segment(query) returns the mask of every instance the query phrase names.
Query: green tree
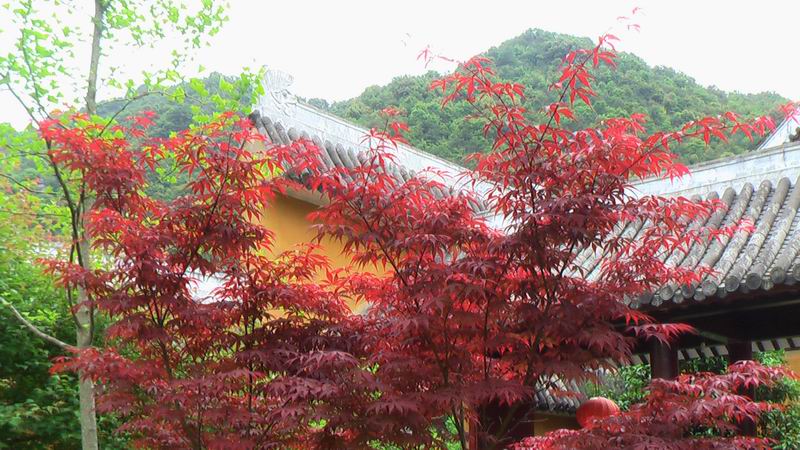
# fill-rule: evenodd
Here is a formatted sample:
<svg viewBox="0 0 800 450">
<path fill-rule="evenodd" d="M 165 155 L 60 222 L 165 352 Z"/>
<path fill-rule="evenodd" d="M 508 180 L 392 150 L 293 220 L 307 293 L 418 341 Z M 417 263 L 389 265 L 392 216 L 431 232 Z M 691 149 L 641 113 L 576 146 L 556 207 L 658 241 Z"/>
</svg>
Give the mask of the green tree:
<svg viewBox="0 0 800 450">
<path fill-rule="evenodd" d="M 85 112 L 88 120 L 105 124 L 104 131 L 112 132 L 114 122 L 124 110 L 140 99 L 154 95 L 169 95 L 174 101 L 182 101 L 187 95 L 183 89 L 166 90 L 162 87 L 184 80 L 178 69 L 188 62 L 189 50 L 205 45 L 210 37 L 216 34 L 225 20 L 224 7 L 214 0 L 185 3 L 154 0 L 96 0 L 77 3 L 58 0 L 18 0 L 5 6 L 3 13 L 14 26 L 4 32 L 12 35 L 14 45 L 0 54 L 0 85 L 14 96 L 30 117 L 31 128 L 21 133 L 7 132 L 0 136 L 4 165 L 3 177 L 11 181 L 14 190 L 40 194 L 48 198 L 46 210 L 58 211 L 48 223 L 57 240 L 37 243 L 41 250 L 60 252 L 67 261 L 90 270 L 101 262 L 90 250 L 92 241 L 83 224 L 93 205 L 82 173 L 63 167 L 50 153 L 51 142 L 40 140 L 34 131 L 43 120 L 58 118 L 58 108 Z M 142 73 L 145 89 L 136 91 L 134 80 L 122 80 L 115 75 L 118 68 L 108 65 L 105 56 L 112 54 L 129 54 L 138 49 L 166 43 L 175 42 L 171 64 L 160 70 Z M 75 335 L 74 347 L 85 348 L 94 343 L 97 323 L 90 297 L 81 288 L 65 291 Z M 47 328 L 26 305 L 39 305 L 47 301 L 37 297 L 13 298 L 2 300 L 10 313 L 32 333 L 64 352 L 74 346 Z M 93 382 L 82 377 L 78 387 L 81 440 L 83 449 L 98 449 L 98 435 Z M 98 115 L 98 91 L 110 96 L 112 88 L 125 93 L 125 99 L 114 112 L 107 111 L 104 118 Z M 26 179 L 7 169 L 27 165 L 36 168 L 37 178 Z M 197 96 L 205 92 L 202 81 L 188 81 Z M 209 98 L 210 103 L 225 108 L 229 106 L 220 94 Z M 232 83 L 220 81 L 220 90 L 233 93 L 236 89 Z M 202 120 L 204 111 L 192 110 L 196 118 Z M 84 50 L 89 56 L 88 65 L 82 58 Z M 83 22 L 87 27 L 71 26 Z M 41 211 L 33 211 L 38 219 Z M 253 77 L 242 77 L 247 82 Z"/>
<path fill-rule="evenodd" d="M 81 446 L 81 437 L 79 421 L 78 383 L 75 374 L 50 374 L 51 360 L 66 355 L 61 347 L 43 339 L 30 339 L 31 330 L 15 316 L 12 308 L 0 308 L 0 449 L 73 449 Z M 56 208 L 49 208 L 40 195 L 22 190 L 15 191 L 9 179 L 0 178 L 0 302 L 8 302 L 38 330 L 63 342 L 69 341 L 74 334 L 74 325 L 65 291 L 53 285 L 52 280 L 35 261 L 49 250 L 46 244 L 52 236 L 53 225 L 62 220 L 62 213 Z M 114 429 L 116 420 L 111 416 L 100 416 L 100 423 L 110 425 L 100 432 L 106 448 L 124 448 L 125 437 L 101 433 Z M 100 333 L 95 334 L 95 344 L 101 343 Z M 105 326 L 101 320 L 97 325 L 101 330 Z"/>
<path fill-rule="evenodd" d="M 67 375 L 51 376 L 49 372 L 50 359 L 65 354 L 59 347 L 40 339 L 30 339 L 30 330 L 20 323 L 9 308 L 0 308 L 0 437 L 0 449 L 35 449 L 42 448 L 71 449 L 80 445 L 80 428 L 75 426 L 78 418 L 77 383 L 74 378 Z M 9 180 L 1 179 L 0 184 L 0 301 L 12 302 L 22 314 L 39 329 L 60 340 L 68 340 L 74 327 L 70 321 L 64 292 L 53 286 L 50 280 L 33 261 L 37 255 L 28 242 L 44 242 L 45 235 L 37 217 L 48 213 L 42 210 L 38 197 L 29 193 L 12 191 Z"/>
</svg>

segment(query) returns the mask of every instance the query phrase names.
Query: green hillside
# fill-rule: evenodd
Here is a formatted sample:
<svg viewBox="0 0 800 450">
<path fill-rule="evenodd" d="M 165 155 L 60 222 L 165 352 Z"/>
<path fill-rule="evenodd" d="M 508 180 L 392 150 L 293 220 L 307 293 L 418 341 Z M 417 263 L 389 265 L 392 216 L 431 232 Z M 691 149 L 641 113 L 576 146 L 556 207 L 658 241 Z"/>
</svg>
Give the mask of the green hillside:
<svg viewBox="0 0 800 450">
<path fill-rule="evenodd" d="M 688 76 L 667 67 L 651 67 L 635 55 L 622 53 L 618 59 L 618 68 L 614 71 L 606 69 L 598 71 L 595 86 L 598 96 L 594 101 L 594 111 L 580 107 L 579 127 L 589 126 L 604 118 L 622 116 L 637 112 L 646 114 L 649 118 L 651 131 L 677 128 L 689 120 L 730 110 L 746 117 L 773 113 L 786 99 L 775 93 L 743 94 L 725 92 L 714 87 L 704 87 Z M 375 126 L 381 123 L 376 112 L 388 106 L 397 106 L 405 112 L 411 132 L 408 136 L 412 144 L 427 151 L 454 161 L 461 161 L 464 155 L 489 148 L 488 142 L 481 138 L 478 124 L 463 119 L 470 112 L 466 104 L 455 104 L 444 109 L 440 107 L 438 93 L 428 91 L 428 85 L 438 74 L 431 72 L 424 75 L 398 77 L 386 86 L 370 86 L 358 97 L 331 105 L 330 109 L 333 113 L 365 126 Z M 589 39 L 537 30 L 530 30 L 487 51 L 486 55 L 494 61 L 499 75 L 505 79 L 523 83 L 526 87 L 528 109 L 536 110 L 555 100 L 547 88 L 557 77 L 561 58 L 572 48 L 593 46 Z M 701 142 L 693 142 L 675 149 L 686 163 L 694 163 L 745 152 L 757 146 L 742 137 L 727 143 L 714 143 L 708 148 Z"/>
<path fill-rule="evenodd" d="M 777 112 L 777 106 L 788 100 L 775 93 L 743 94 L 726 92 L 713 87 L 703 87 L 690 77 L 667 67 L 651 67 L 635 55 L 622 53 L 619 57 L 617 70 L 603 69 L 596 73 L 594 110 L 579 106 L 579 127 L 590 126 L 605 118 L 622 116 L 637 112 L 647 114 L 651 131 L 677 128 L 689 120 L 730 110 L 747 117 Z M 421 76 L 399 76 L 386 86 L 371 86 L 356 98 L 332 104 L 320 99 L 308 99 L 308 103 L 365 126 L 377 126 L 382 124 L 377 112 L 388 106 L 395 106 L 403 110 L 411 131 L 408 136 L 412 144 L 424 150 L 456 162 L 462 162 L 465 155 L 488 149 L 491 145 L 481 136 L 480 125 L 464 118 L 471 112 L 466 104 L 456 102 L 442 110 L 439 93 L 428 91 L 429 84 L 441 74 L 430 72 Z M 589 39 L 538 30 L 530 30 L 487 51 L 486 55 L 494 61 L 498 74 L 505 79 L 523 83 L 526 87 L 528 109 L 534 111 L 555 100 L 555 93 L 547 90 L 550 84 L 557 76 L 562 57 L 571 49 L 592 46 Z M 176 103 L 166 96 L 153 95 L 140 99 L 128 107 L 122 117 L 148 109 L 157 112 L 159 117 L 153 133 L 162 136 L 187 127 L 203 102 L 220 103 L 218 97 L 226 95 L 219 87 L 236 84 L 236 79 L 215 73 L 204 79 L 201 86 L 182 85 L 180 89 L 187 94 L 183 103 Z M 713 142 L 709 148 L 697 140 L 675 149 L 686 163 L 695 163 L 746 152 L 757 145 L 740 136 L 727 143 Z M 100 104 L 100 114 L 110 114 L 122 105 L 122 99 Z"/>
</svg>

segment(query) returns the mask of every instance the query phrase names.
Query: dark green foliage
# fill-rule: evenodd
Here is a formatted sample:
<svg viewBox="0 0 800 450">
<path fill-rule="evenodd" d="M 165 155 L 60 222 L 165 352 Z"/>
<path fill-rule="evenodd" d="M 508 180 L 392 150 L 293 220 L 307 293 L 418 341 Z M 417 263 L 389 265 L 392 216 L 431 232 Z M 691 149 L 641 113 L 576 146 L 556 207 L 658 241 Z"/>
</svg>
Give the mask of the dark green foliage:
<svg viewBox="0 0 800 450">
<path fill-rule="evenodd" d="M 773 448 L 777 450 L 796 450 L 800 448 L 800 381 L 790 379 L 786 379 L 769 389 L 761 388 L 756 391 L 756 400 L 767 401 L 785 405 L 785 409 L 773 410 L 764 415 L 758 434 L 773 439 L 777 442 Z M 592 396 L 602 396 L 613 400 L 624 410 L 629 409 L 631 405 L 643 399 L 647 385 L 650 380 L 650 369 L 648 365 L 635 365 L 620 368 L 616 373 L 606 376 L 600 384 L 587 386 L 587 395 Z M 726 356 L 699 358 L 681 362 L 681 373 L 707 372 L 724 373 L 728 364 Z M 756 360 L 767 366 L 777 366 L 786 364 L 784 350 L 759 352 L 754 355 Z M 718 432 L 711 429 L 696 430 L 698 435 L 713 436 Z"/>
<path fill-rule="evenodd" d="M 785 352 L 784 350 L 775 350 L 773 351 L 758 352 L 754 355 L 757 361 L 764 365 L 769 367 L 773 367 L 783 365 L 787 363 Z"/>
<path fill-rule="evenodd" d="M 608 398 L 614 401 L 623 410 L 628 410 L 630 406 L 642 400 L 646 393 L 645 389 L 650 381 L 650 366 L 646 364 L 623 366 L 615 372 L 604 376 L 602 382 L 596 384 L 592 384 L 587 387 L 587 394 L 591 397 L 598 396 Z"/>
<path fill-rule="evenodd" d="M 674 129 L 691 120 L 732 110 L 746 117 L 774 113 L 777 119 L 777 107 L 788 100 L 777 94 L 768 92 L 756 94 L 727 93 L 716 88 L 699 86 L 691 77 L 666 67 L 651 67 L 635 55 L 621 53 L 617 70 L 602 69 L 598 73 L 594 86 L 598 94 L 593 111 L 583 106 L 576 107 L 580 119 L 574 127 L 591 126 L 606 118 L 642 113 L 650 117 L 649 131 Z M 481 126 L 466 117 L 474 112 L 466 102 L 455 102 L 442 109 L 440 105 L 440 93 L 429 91 L 429 84 L 441 74 L 429 72 L 423 75 L 398 77 L 386 86 L 370 86 L 357 98 L 331 104 L 320 98 L 305 99 L 306 103 L 368 127 L 384 125 L 379 111 L 389 106 L 396 106 L 405 112 L 405 118 L 411 129 L 407 136 L 412 144 L 428 152 L 461 164 L 465 156 L 475 152 L 485 152 L 490 146 L 489 140 L 481 137 Z M 593 46 L 589 39 L 537 30 L 530 30 L 487 51 L 501 77 L 525 84 L 527 96 L 526 106 L 533 113 L 556 99 L 548 87 L 558 76 L 558 70 L 562 57 L 572 48 Z M 214 110 L 214 105 L 224 97 L 236 94 L 242 104 L 248 104 L 250 93 L 237 91 L 247 85 L 235 77 L 228 77 L 215 73 L 204 79 L 182 84 L 162 94 L 151 94 L 135 101 L 121 114 L 121 118 L 148 110 L 155 111 L 159 118 L 151 132 L 158 136 L 166 136 L 175 131 L 188 128 L 193 116 Z M 729 143 L 713 142 L 707 147 L 697 140 L 675 148 L 685 163 L 695 163 L 738 154 L 754 149 L 757 145 L 738 135 Z M 176 195 L 174 178 L 167 167 L 153 181 L 152 191 L 165 199 Z M 126 103 L 122 99 L 99 104 L 99 115 L 110 115 Z"/>
<path fill-rule="evenodd" d="M 680 361 L 680 373 L 687 373 L 710 372 L 719 374 L 724 373 L 728 365 L 728 360 L 726 356 L 713 356 L 709 357 L 695 358 L 693 359 Z"/>
<path fill-rule="evenodd" d="M 431 433 L 435 441 L 440 446 L 434 447 L 443 450 L 460 450 L 462 447 L 458 441 L 456 428 L 453 416 L 449 416 L 444 423 L 445 429 L 441 430 L 431 429 Z M 400 447 L 394 444 L 389 444 L 376 441 L 370 443 L 370 448 L 374 450 L 424 450 L 430 448 L 425 446 L 409 447 Z"/>
<path fill-rule="evenodd" d="M 578 107 L 579 116 L 578 127 L 590 126 L 606 118 L 643 113 L 650 119 L 649 131 L 675 129 L 688 121 L 730 110 L 745 116 L 755 116 L 776 112 L 777 107 L 788 100 L 775 93 L 744 94 L 724 92 L 714 87 L 702 87 L 688 76 L 669 68 L 649 66 L 637 56 L 623 53 L 619 58 L 619 68 L 614 72 L 607 69 L 600 70 L 594 83 L 598 96 L 594 101 L 594 111 Z M 366 126 L 378 126 L 381 122 L 378 112 L 388 106 L 396 106 L 405 111 L 411 132 L 408 136 L 412 144 L 434 154 L 458 162 L 467 154 L 489 149 L 489 139 L 479 139 L 478 126 L 464 118 L 472 112 L 466 102 L 456 102 L 443 109 L 439 107 L 440 94 L 427 90 L 430 83 L 438 74 L 431 72 L 423 75 L 398 77 L 386 86 L 370 86 L 358 97 L 331 105 L 333 113 Z M 594 46 L 588 39 L 537 30 L 530 30 L 487 51 L 486 55 L 494 61 L 498 74 L 503 78 L 524 84 L 528 98 L 526 104 L 529 110 L 536 111 L 556 100 L 547 86 L 558 78 L 558 68 L 562 58 L 572 48 Z M 698 141 L 675 149 L 686 163 L 694 163 L 742 153 L 757 147 L 744 138 L 738 137 L 728 144 L 713 141 L 708 148 Z"/>
<path fill-rule="evenodd" d="M 769 411 L 764 418 L 763 434 L 775 440 L 776 444 L 772 447 L 776 450 L 795 450 L 800 449 L 800 380 L 785 379 L 772 389 L 759 389 L 756 393 L 756 399 L 783 403 L 786 409 Z M 776 351 L 759 353 L 756 357 L 763 364 L 769 366 L 781 365 L 786 363 L 784 351 Z"/>
<path fill-rule="evenodd" d="M 767 413 L 764 419 L 764 427 L 767 431 L 766 435 L 775 440 L 776 444 L 772 448 L 776 450 L 795 450 L 800 449 L 800 404 L 794 402 L 786 406 L 785 410 L 776 410 Z"/>
<path fill-rule="evenodd" d="M 65 342 L 74 342 L 74 326 L 68 313 L 66 297 L 33 262 L 36 255 L 32 243 L 47 245 L 41 229 L 32 218 L 31 207 L 40 205 L 39 198 L 24 193 L 9 193 L 11 184 L 0 178 L 0 449 L 71 449 L 80 447 L 80 429 L 78 423 L 78 408 L 77 385 L 75 378 L 67 375 L 51 376 L 49 372 L 51 358 L 62 354 L 60 349 L 36 337 L 17 320 L 3 302 L 9 302 L 39 328 Z M 0 169 L 7 169 L 9 173 L 20 173 L 20 162 L 5 157 L 0 163 Z M 42 206 L 40 211 L 55 212 Z M 17 144 L 15 140 L 4 140 L 8 143 Z"/>
<path fill-rule="evenodd" d="M 66 375 L 50 376 L 50 359 L 61 354 L 58 348 L 35 337 L 14 318 L 8 308 L 0 307 L 0 449 L 72 449 L 80 447 L 80 429 L 78 423 L 78 406 L 77 383 L 74 377 Z M 35 324 L 55 337 L 68 342 L 73 341 L 74 327 L 69 318 L 64 297 L 36 267 L 7 248 L 0 248 L 0 295 L 13 304 Z"/>
<path fill-rule="evenodd" d="M 140 88 L 141 93 L 132 100 L 118 99 L 99 103 L 97 114 L 102 117 L 111 117 L 116 115 L 117 119 L 123 121 L 128 117 L 141 115 L 145 111 L 154 111 L 157 115 L 154 125 L 147 131 L 151 136 L 166 137 L 178 131 L 190 129 L 193 124 L 204 121 L 203 115 L 210 116 L 213 112 L 224 110 L 230 106 L 229 102 L 234 101 L 242 105 L 251 103 L 252 89 L 250 74 L 244 74 L 240 77 L 227 76 L 217 73 L 213 73 L 204 78 L 191 80 L 162 91 L 149 91 L 144 87 Z"/>
<path fill-rule="evenodd" d="M 51 359 L 64 354 L 59 348 L 35 336 L 17 320 L 4 304 L 0 304 L 0 450 L 76 449 L 81 447 L 77 377 L 71 374 L 50 375 Z M 47 217 L 54 217 L 59 211 L 36 196 L 9 192 L 10 185 L 0 180 L 0 303 L 4 300 L 15 306 L 24 316 L 43 331 L 66 343 L 75 343 L 75 329 L 64 290 L 54 286 L 50 277 L 42 272 L 35 259 L 44 252 L 54 251 L 58 244 L 48 238 L 42 226 L 47 220 L 35 221 L 35 210 Z M 99 416 L 102 449 L 126 449 L 125 437 L 113 433 L 119 424 L 113 416 Z M 99 321 L 98 344 L 102 334 L 102 321 Z"/>
<path fill-rule="evenodd" d="M 81 446 L 79 419 L 77 378 L 70 374 L 50 375 L 51 359 L 63 354 L 58 348 L 34 336 L 15 319 L 8 308 L 0 307 L 0 450 L 77 449 Z M 39 328 L 65 342 L 74 342 L 74 325 L 68 311 L 63 291 L 53 287 L 48 277 L 42 274 L 38 267 L 8 251 L 4 252 L 0 245 L 0 296 L 13 304 Z M 114 433 L 119 424 L 113 416 L 99 416 L 102 448 L 113 449 L 126 448 L 125 437 Z"/>
</svg>

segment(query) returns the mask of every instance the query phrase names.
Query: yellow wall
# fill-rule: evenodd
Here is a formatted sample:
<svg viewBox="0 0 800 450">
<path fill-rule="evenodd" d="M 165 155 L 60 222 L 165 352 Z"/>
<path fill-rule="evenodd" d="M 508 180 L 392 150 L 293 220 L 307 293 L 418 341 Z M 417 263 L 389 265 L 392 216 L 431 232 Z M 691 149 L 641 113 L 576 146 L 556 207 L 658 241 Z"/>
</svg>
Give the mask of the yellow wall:
<svg viewBox="0 0 800 450">
<path fill-rule="evenodd" d="M 275 237 L 273 251 L 276 254 L 289 249 L 299 244 L 311 242 L 316 235 L 316 230 L 312 229 L 312 224 L 308 219 L 308 215 L 319 207 L 308 202 L 287 196 L 277 196 L 263 215 L 261 224 L 274 233 Z M 320 242 L 321 253 L 330 259 L 332 268 L 342 268 L 351 265 L 350 258 L 343 253 L 343 245 L 339 242 L 329 239 L 324 239 Z M 360 304 L 351 306 L 353 311 L 358 313 L 363 311 L 366 305 Z"/>
<path fill-rule="evenodd" d="M 800 350 L 793 351 L 786 351 L 785 355 L 787 362 L 787 366 L 793 371 L 800 374 Z"/>
<path fill-rule="evenodd" d="M 275 233 L 274 250 L 276 254 L 289 249 L 298 244 L 310 242 L 315 236 L 315 232 L 307 218 L 308 214 L 316 210 L 318 206 L 287 196 L 277 196 L 262 217 L 262 225 Z M 335 242 L 326 242 L 324 246 L 324 252 L 338 268 L 347 261 L 341 253 L 341 246 Z"/>
<path fill-rule="evenodd" d="M 533 424 L 534 428 L 534 435 L 538 436 L 557 429 L 578 429 L 579 425 L 573 416 L 563 416 L 536 412 L 534 416 Z"/>
</svg>

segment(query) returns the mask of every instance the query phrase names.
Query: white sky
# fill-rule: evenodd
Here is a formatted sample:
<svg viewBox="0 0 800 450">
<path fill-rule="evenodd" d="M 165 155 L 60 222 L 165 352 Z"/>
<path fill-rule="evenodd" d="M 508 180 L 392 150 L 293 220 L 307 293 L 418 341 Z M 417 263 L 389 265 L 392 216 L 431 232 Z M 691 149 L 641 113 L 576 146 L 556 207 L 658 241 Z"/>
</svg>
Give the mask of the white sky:
<svg viewBox="0 0 800 450">
<path fill-rule="evenodd" d="M 289 72 L 295 79 L 292 90 L 301 96 L 340 100 L 355 96 L 371 85 L 388 83 L 394 76 L 425 71 L 423 64 L 415 59 L 418 52 L 427 45 L 439 53 L 461 60 L 520 34 L 529 27 L 595 38 L 609 28 L 623 39 L 617 49 L 634 52 L 652 65 L 670 66 L 692 76 L 701 84 L 745 92 L 774 91 L 793 99 L 800 99 L 800 35 L 800 0 L 725 1 L 683 0 L 659 1 L 598 0 L 594 1 L 521 1 L 499 0 L 478 1 L 399 0 L 389 1 L 231 0 L 230 21 L 207 49 L 198 53 L 196 61 L 211 70 L 233 75 L 243 66 L 258 67 L 265 65 Z M 130 74 L 158 66 L 160 57 L 154 52 L 135 51 L 113 56 L 109 62 L 126 65 Z M 642 26 L 640 33 L 620 31 L 616 16 L 629 14 L 634 5 L 643 8 L 634 21 Z M 0 120 L 19 124 L 24 119 L 21 111 L 11 107 L 7 97 L 1 94 Z"/>
</svg>

